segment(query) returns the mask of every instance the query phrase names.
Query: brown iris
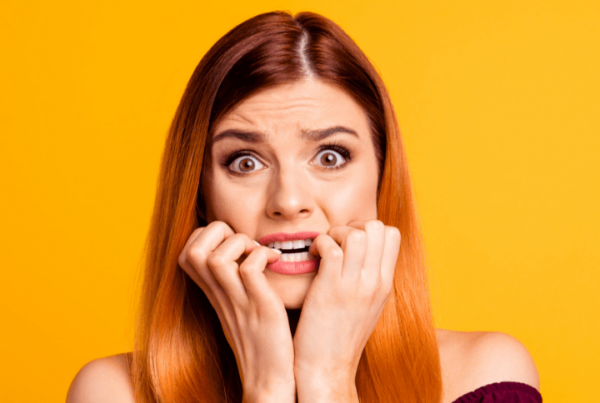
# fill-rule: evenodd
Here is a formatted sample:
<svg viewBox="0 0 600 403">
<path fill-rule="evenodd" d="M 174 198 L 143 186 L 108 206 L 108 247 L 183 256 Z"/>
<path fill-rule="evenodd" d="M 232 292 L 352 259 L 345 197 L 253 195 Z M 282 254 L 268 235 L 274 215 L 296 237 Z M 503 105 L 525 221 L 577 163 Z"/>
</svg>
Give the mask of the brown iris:
<svg viewBox="0 0 600 403">
<path fill-rule="evenodd" d="M 255 169 L 255 163 L 252 159 L 248 158 L 243 158 L 245 159 L 240 160 L 239 165 L 238 165 L 241 172 L 247 172 L 251 171 Z"/>
<path fill-rule="evenodd" d="M 335 166 L 337 163 L 337 159 L 338 159 L 336 155 L 330 152 L 328 153 L 324 153 L 321 157 L 320 159 L 323 166 Z"/>
</svg>

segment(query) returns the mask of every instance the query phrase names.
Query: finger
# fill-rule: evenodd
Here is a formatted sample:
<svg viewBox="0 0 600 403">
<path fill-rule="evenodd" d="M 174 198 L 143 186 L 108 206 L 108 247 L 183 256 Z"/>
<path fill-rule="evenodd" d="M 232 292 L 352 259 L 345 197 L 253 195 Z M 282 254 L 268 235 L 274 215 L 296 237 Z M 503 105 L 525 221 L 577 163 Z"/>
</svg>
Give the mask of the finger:
<svg viewBox="0 0 600 403">
<path fill-rule="evenodd" d="M 214 249 L 228 237 L 234 234 L 234 231 L 225 223 L 218 221 L 214 221 L 202 229 L 198 229 L 194 231 L 188 240 L 185 247 L 180 256 L 180 265 L 186 272 L 203 291 L 207 296 L 212 295 L 218 300 L 222 300 L 225 295 L 224 291 L 209 268 L 206 261 Z"/>
<path fill-rule="evenodd" d="M 367 235 L 367 250 L 360 281 L 366 292 L 371 295 L 375 292 L 382 289 L 382 262 L 385 244 L 385 225 L 380 220 L 370 220 L 362 222 L 352 222 L 348 225 L 363 229 Z"/>
<path fill-rule="evenodd" d="M 181 267 L 193 278 L 198 277 L 190 271 L 196 271 L 198 274 L 206 268 L 206 259 L 219 244 L 228 237 L 234 234 L 233 230 L 226 224 L 222 222 L 216 221 L 211 223 L 206 227 L 196 229 L 189 237 L 178 260 Z"/>
<path fill-rule="evenodd" d="M 186 250 L 197 238 L 206 228 L 207 227 L 198 227 L 191 233 L 187 240 L 185 246 L 184 244 L 183 250 Z"/>
<path fill-rule="evenodd" d="M 246 288 L 243 281 L 240 271 L 242 266 L 248 258 L 257 249 L 261 249 L 261 254 L 265 256 L 265 260 L 262 269 L 263 271 L 269 261 L 275 261 L 279 258 L 280 253 L 267 247 L 263 247 L 245 234 L 234 234 L 225 240 L 208 258 L 208 262 L 218 282 L 222 285 L 226 292 L 233 297 L 237 296 L 240 302 L 246 302 L 248 297 Z M 249 255 L 246 259 L 241 259 L 244 254 Z"/>
<path fill-rule="evenodd" d="M 309 252 L 313 255 L 321 257 L 318 272 L 316 277 L 321 278 L 339 278 L 342 273 L 342 269 L 344 253 L 339 245 L 327 234 L 321 234 L 314 239 L 313 242 L 309 248 Z"/>
<path fill-rule="evenodd" d="M 239 271 L 249 299 L 257 301 L 259 303 L 273 303 L 273 298 L 275 294 L 269 285 L 264 274 L 267 264 L 273 261 L 273 255 L 281 256 L 281 253 L 275 252 L 271 249 L 265 246 L 261 246 L 254 249 L 240 266 Z"/>
<path fill-rule="evenodd" d="M 221 221 L 214 221 L 209 223 L 205 229 L 200 235 L 198 239 L 205 247 L 210 254 L 225 240 L 235 234 L 234 230 L 230 226 L 225 223 Z"/>
<path fill-rule="evenodd" d="M 225 292 L 209 269 L 205 271 L 204 275 L 199 275 L 200 271 L 188 262 L 183 265 L 180 265 L 188 275 L 201 290 L 205 295 L 219 316 L 223 317 L 223 311 L 221 308 L 222 301 L 226 301 L 227 297 Z"/>
<path fill-rule="evenodd" d="M 397 262 L 399 256 L 399 252 L 401 241 L 401 235 L 398 229 L 392 226 L 385 226 L 385 242 L 381 265 L 382 265 L 382 284 L 386 289 L 391 290 L 392 285 Z"/>
<path fill-rule="evenodd" d="M 206 228 L 204 227 L 197 228 L 191 233 L 178 258 L 178 263 L 181 268 L 189 275 L 196 284 L 200 281 L 200 277 L 192 265 L 188 262 L 187 255 L 190 246 L 198 237 L 202 231 Z"/>
<path fill-rule="evenodd" d="M 367 235 L 364 230 L 348 226 L 339 226 L 331 228 L 328 233 L 336 243 L 338 243 L 343 251 L 344 255 L 342 269 L 342 277 L 351 280 L 359 280 L 367 251 Z"/>
<path fill-rule="evenodd" d="M 376 280 L 378 284 L 381 278 L 382 260 L 385 242 L 385 225 L 380 220 L 369 220 L 358 225 L 367 233 L 367 250 L 363 269 L 367 275 L 372 275 L 374 280 Z"/>
<path fill-rule="evenodd" d="M 207 264 L 210 270 L 218 282 L 232 301 L 239 303 L 246 303 L 248 297 L 240 275 L 238 261 L 244 253 L 249 253 L 258 246 L 245 234 L 234 234 L 223 241 L 207 258 Z"/>
</svg>

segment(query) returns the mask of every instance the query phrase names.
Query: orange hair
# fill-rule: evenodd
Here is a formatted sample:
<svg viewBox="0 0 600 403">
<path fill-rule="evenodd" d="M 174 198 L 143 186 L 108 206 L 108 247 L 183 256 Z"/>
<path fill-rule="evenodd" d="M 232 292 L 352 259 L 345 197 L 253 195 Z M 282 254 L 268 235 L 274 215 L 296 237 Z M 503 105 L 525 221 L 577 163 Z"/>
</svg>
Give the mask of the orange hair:
<svg viewBox="0 0 600 403">
<path fill-rule="evenodd" d="M 217 315 L 203 292 L 178 265 L 178 257 L 192 231 L 207 224 L 202 218 L 203 202 L 200 184 L 205 151 L 212 130 L 223 116 L 242 100 L 263 89 L 311 76 L 345 89 L 365 110 L 369 120 L 377 156 L 380 162 L 380 181 L 378 191 L 378 218 L 387 225 L 398 227 L 403 236 L 391 295 L 361 357 L 356 376 L 357 390 L 362 403 L 389 402 L 440 402 L 442 388 L 439 355 L 430 307 L 420 230 L 412 195 L 407 161 L 391 100 L 379 75 L 363 53 L 347 34 L 330 20 L 314 13 L 301 13 L 295 16 L 282 12 L 260 14 L 240 24 L 219 40 L 202 59 L 188 83 L 171 125 L 162 160 L 154 209 L 145 253 L 145 273 L 136 340 L 131 366 L 136 399 L 142 403 L 241 402 L 243 393 L 235 358 L 224 336 Z"/>
</svg>

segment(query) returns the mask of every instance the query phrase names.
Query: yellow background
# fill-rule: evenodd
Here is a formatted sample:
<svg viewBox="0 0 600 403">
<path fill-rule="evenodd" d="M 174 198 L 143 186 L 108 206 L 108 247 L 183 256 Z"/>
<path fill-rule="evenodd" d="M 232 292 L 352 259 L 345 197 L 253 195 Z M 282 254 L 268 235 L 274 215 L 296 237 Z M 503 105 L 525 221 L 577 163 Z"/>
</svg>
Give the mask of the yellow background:
<svg viewBox="0 0 600 403">
<path fill-rule="evenodd" d="M 406 143 L 425 234 L 437 326 L 460 330 L 498 330 L 514 335 L 526 344 L 538 365 L 545 402 L 596 401 L 600 331 L 598 285 L 599 281 L 600 73 L 600 6 L 598 1 L 505 0 L 501 1 L 299 1 L 211 2 L 31 1 L 4 0 L 0 6 L 0 167 L 1 171 L 0 294 L 1 314 L 0 363 L 1 400 L 7 402 L 62 402 L 72 377 L 88 360 L 130 350 L 136 299 L 136 277 L 153 201 L 158 165 L 166 132 L 188 78 L 207 49 L 230 28 L 257 13 L 278 9 L 321 12 L 341 25 L 357 42 L 380 71 L 391 92 Z"/>
</svg>

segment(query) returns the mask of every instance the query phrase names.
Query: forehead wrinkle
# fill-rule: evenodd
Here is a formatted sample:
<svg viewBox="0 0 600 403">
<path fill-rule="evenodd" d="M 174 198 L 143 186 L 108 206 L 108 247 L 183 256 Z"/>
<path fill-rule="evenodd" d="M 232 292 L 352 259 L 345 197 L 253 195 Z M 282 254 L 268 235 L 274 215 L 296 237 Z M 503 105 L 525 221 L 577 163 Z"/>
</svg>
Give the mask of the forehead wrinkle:
<svg viewBox="0 0 600 403">
<path fill-rule="evenodd" d="M 252 114 L 241 113 L 236 109 L 226 116 L 219 125 L 221 129 L 224 122 L 241 124 L 241 129 L 239 125 L 235 124 L 225 130 L 215 130 L 211 138 L 212 141 L 218 134 L 232 130 L 232 131 L 247 132 L 251 132 L 259 134 L 262 139 L 261 143 L 270 141 L 270 136 L 269 132 L 263 129 L 264 125 L 260 124 L 255 118 L 254 120 Z M 227 123 L 225 126 L 229 126 Z"/>
<path fill-rule="evenodd" d="M 294 109 L 312 108 L 319 105 L 319 101 L 309 96 L 297 97 L 290 100 L 289 96 L 282 94 L 272 93 L 265 99 L 259 99 L 253 98 L 240 104 L 234 111 L 240 113 L 258 113 L 263 112 L 267 113 L 271 112 L 288 111 Z"/>
<path fill-rule="evenodd" d="M 333 126 L 355 128 L 355 124 L 346 119 L 336 122 L 337 119 L 329 119 L 329 114 L 324 112 L 329 110 L 330 106 L 335 104 L 339 97 L 333 96 L 328 92 L 322 94 L 303 87 L 298 91 L 295 87 L 282 86 L 279 90 L 269 90 L 255 95 L 243 101 L 232 109 L 229 115 L 224 119 L 222 128 L 244 131 L 262 133 L 265 141 L 271 142 L 277 139 L 292 136 L 297 137 L 302 140 L 314 141 L 318 138 L 324 138 L 329 136 L 315 136 L 316 132 L 329 131 Z M 351 129 L 345 132 L 352 132 L 357 133 Z M 334 114 L 340 108 L 334 109 Z"/>
<path fill-rule="evenodd" d="M 246 123 L 254 126 L 256 124 L 253 120 L 251 115 L 246 116 L 245 114 L 241 113 L 236 109 L 235 109 L 225 117 L 224 121 L 228 120 L 237 121 L 241 123 Z"/>
<path fill-rule="evenodd" d="M 309 129 L 303 129 L 306 122 L 305 116 L 296 116 L 291 119 L 289 115 L 279 116 L 258 116 L 247 111 L 244 113 L 236 113 L 231 115 L 222 122 L 227 129 L 224 131 L 232 130 L 244 132 L 252 132 L 260 134 L 265 143 L 285 135 L 292 134 L 301 137 Z M 216 134 L 224 130 L 217 130 L 213 135 L 213 139 Z"/>
</svg>

